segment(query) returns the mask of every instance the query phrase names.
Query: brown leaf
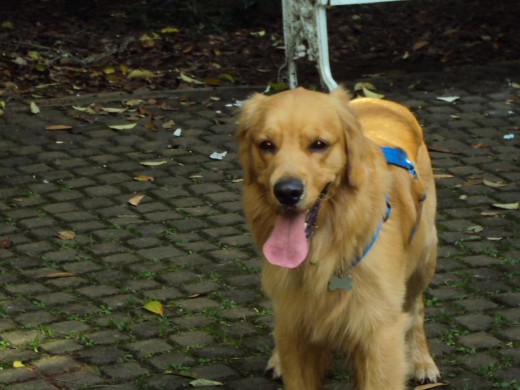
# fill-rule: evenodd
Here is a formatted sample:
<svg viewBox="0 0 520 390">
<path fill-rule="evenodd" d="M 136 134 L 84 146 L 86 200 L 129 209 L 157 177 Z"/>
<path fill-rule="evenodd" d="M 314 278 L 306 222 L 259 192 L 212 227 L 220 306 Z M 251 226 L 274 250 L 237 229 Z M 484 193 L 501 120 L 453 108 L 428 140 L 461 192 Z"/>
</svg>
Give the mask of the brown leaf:
<svg viewBox="0 0 520 390">
<path fill-rule="evenodd" d="M 438 144 L 434 144 L 436 145 L 430 145 L 428 148 L 430 151 L 443 153 L 452 154 L 456 154 L 456 155 L 460 154 L 460 153 L 450 149 L 442 146 Z"/>
<path fill-rule="evenodd" d="M 53 272 L 55 273 L 44 274 L 46 275 L 41 275 L 40 278 L 51 279 L 59 278 L 72 277 L 76 277 L 77 275 L 76 273 L 70 272 Z"/>
<path fill-rule="evenodd" d="M 8 237 L 4 237 L 0 239 L 0 249 L 7 249 L 11 247 L 12 245 L 12 240 Z"/>
<path fill-rule="evenodd" d="M 206 78 L 203 80 L 205 84 L 212 86 L 220 86 L 222 84 L 221 80 L 214 78 Z"/>
<path fill-rule="evenodd" d="M 163 123 L 161 127 L 167 129 L 168 129 L 172 128 L 176 126 L 176 122 L 174 120 L 170 120 L 168 121 Z"/>
<path fill-rule="evenodd" d="M 141 175 L 134 177 L 134 180 L 142 182 L 152 182 L 154 181 L 154 177 L 145 175 Z"/>
<path fill-rule="evenodd" d="M 496 216 L 501 214 L 501 212 L 500 211 L 496 211 L 486 210 L 487 211 L 482 211 L 480 214 L 483 216 Z"/>
<path fill-rule="evenodd" d="M 500 180 L 498 181 L 492 181 L 485 179 L 483 180 L 483 184 L 489 187 L 496 188 L 506 187 L 508 184 Z"/>
<path fill-rule="evenodd" d="M 138 206 L 141 202 L 145 195 L 138 195 L 134 196 L 128 200 L 128 203 L 134 206 Z"/>
<path fill-rule="evenodd" d="M 520 202 L 515 202 L 511 203 L 498 203 L 492 204 L 493 207 L 506 210 L 518 210 L 520 207 Z"/>
<path fill-rule="evenodd" d="M 155 123 L 152 115 L 148 115 L 148 118 L 146 123 L 145 126 L 149 131 L 157 131 L 157 127 Z"/>
<path fill-rule="evenodd" d="M 416 386 L 414 390 L 427 390 L 439 387 L 443 387 L 448 385 L 445 383 L 434 383 L 432 384 L 427 384 Z"/>
<path fill-rule="evenodd" d="M 148 116 L 152 115 L 152 112 L 147 109 L 143 107 L 139 107 L 138 110 L 139 114 L 144 116 Z"/>
<path fill-rule="evenodd" d="M 418 41 L 413 45 L 412 50 L 415 51 L 419 50 L 423 48 L 429 44 L 430 42 L 425 40 L 422 40 Z"/>
<path fill-rule="evenodd" d="M 477 175 L 473 175 L 469 177 L 468 178 L 464 183 L 464 186 L 471 186 L 481 184 L 482 180 L 482 177 Z"/>
<path fill-rule="evenodd" d="M 453 178 L 454 176 L 455 175 L 447 174 L 434 174 L 434 178 L 436 179 L 440 179 Z"/>
<path fill-rule="evenodd" d="M 56 124 L 54 125 L 50 125 L 45 127 L 46 130 L 57 131 L 71 130 L 73 126 L 60 124 Z"/>
<path fill-rule="evenodd" d="M 57 233 L 57 237 L 62 240 L 71 240 L 75 239 L 76 235 L 77 234 L 73 231 L 69 230 L 65 230 Z"/>
</svg>

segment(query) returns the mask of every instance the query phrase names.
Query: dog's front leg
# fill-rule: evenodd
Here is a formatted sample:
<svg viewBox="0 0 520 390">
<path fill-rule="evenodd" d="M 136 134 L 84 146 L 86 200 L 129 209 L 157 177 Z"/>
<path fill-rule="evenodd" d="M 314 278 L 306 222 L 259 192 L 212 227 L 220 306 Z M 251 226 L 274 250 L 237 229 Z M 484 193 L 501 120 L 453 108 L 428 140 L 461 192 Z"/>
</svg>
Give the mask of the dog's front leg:
<svg viewBox="0 0 520 390">
<path fill-rule="evenodd" d="M 317 345 L 310 343 L 301 329 L 290 322 L 277 321 L 277 325 L 275 325 L 275 337 L 276 347 L 270 360 L 269 364 L 275 373 L 281 374 L 283 381 L 285 390 L 317 390 L 322 388 L 325 374 L 331 362 L 331 354 L 323 348 Z"/>
<path fill-rule="evenodd" d="M 405 343 L 406 319 L 406 315 L 401 314 L 398 319 L 392 324 L 382 323 L 374 327 L 370 335 L 366 335 L 365 339 L 361 340 L 358 346 L 353 352 L 353 362 L 356 374 L 355 377 L 356 382 L 354 388 L 357 390 L 374 390 L 378 389 L 393 390 L 404 390 L 406 386 L 408 367 Z"/>
</svg>

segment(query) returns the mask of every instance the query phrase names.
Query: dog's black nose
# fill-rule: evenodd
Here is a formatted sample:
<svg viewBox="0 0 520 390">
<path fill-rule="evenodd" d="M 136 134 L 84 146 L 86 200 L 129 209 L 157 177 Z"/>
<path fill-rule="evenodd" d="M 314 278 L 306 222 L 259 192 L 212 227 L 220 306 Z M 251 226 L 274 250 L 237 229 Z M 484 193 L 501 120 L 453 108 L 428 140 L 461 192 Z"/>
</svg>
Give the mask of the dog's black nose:
<svg viewBox="0 0 520 390">
<path fill-rule="evenodd" d="M 303 194 L 304 190 L 304 186 L 301 180 L 292 178 L 281 180 L 275 184 L 274 189 L 274 193 L 276 197 L 281 204 L 285 206 L 293 206 L 297 204 L 301 198 Z"/>
</svg>

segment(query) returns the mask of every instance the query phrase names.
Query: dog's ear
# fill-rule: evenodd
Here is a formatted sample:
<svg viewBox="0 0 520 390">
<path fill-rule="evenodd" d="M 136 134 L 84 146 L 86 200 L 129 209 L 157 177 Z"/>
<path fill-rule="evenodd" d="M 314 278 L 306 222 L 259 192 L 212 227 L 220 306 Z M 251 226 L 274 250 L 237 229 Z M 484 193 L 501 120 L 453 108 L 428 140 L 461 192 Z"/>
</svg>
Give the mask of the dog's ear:
<svg viewBox="0 0 520 390">
<path fill-rule="evenodd" d="M 367 169 L 370 163 L 365 154 L 369 152 L 368 141 L 364 135 L 361 127 L 353 109 L 350 104 L 351 99 L 350 94 L 341 86 L 331 92 L 331 96 L 337 104 L 337 111 L 340 118 L 345 136 L 345 145 L 347 157 L 347 167 L 346 171 L 347 181 L 352 188 L 359 188 L 365 179 Z"/>
<path fill-rule="evenodd" d="M 238 142 L 238 155 L 243 168 L 244 180 L 244 184 L 250 184 L 253 174 L 252 159 L 250 155 L 252 146 L 251 131 L 260 124 L 259 122 L 263 116 L 264 108 L 263 110 L 262 103 L 269 98 L 264 95 L 257 93 L 244 102 L 238 118 L 238 128 L 236 132 L 236 138 Z"/>
</svg>

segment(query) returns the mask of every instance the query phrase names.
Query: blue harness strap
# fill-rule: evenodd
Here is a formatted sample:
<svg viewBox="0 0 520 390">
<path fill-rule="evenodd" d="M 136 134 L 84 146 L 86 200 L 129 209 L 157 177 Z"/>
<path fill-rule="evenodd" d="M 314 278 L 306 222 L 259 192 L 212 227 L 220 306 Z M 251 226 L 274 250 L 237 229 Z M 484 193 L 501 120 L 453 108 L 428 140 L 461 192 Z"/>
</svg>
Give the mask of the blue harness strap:
<svg viewBox="0 0 520 390">
<path fill-rule="evenodd" d="M 408 170 L 416 179 L 418 177 L 415 168 L 415 164 L 411 161 L 408 158 L 405 151 L 399 148 L 389 147 L 380 147 L 386 159 L 388 164 L 395 165 Z"/>
<path fill-rule="evenodd" d="M 369 252 L 372 248 L 376 242 L 379 237 L 383 227 L 383 225 L 390 217 L 392 209 L 390 201 L 390 198 L 387 194 L 386 199 L 386 203 L 387 207 L 385 215 L 381 222 L 378 226 L 376 231 L 371 241 L 365 248 L 362 253 L 357 256 L 352 263 L 352 267 L 356 266 Z"/>
<path fill-rule="evenodd" d="M 408 158 L 405 151 L 399 148 L 391 147 L 380 147 L 388 164 L 394 165 L 406 169 L 415 179 L 419 179 L 415 168 L 415 164 L 411 161 Z M 389 195 L 386 195 L 386 199 L 387 209 L 382 221 L 378 226 L 374 235 L 369 243 L 359 255 L 353 260 L 352 265 L 354 267 L 366 256 L 375 244 L 381 233 L 384 224 L 390 217 L 392 208 Z M 419 200 L 421 205 L 426 198 L 426 194 L 423 194 Z M 417 224 L 413 230 L 410 240 L 412 240 L 416 232 Z"/>
<path fill-rule="evenodd" d="M 409 160 L 405 152 L 401 148 L 387 147 L 380 147 L 386 159 L 388 164 L 394 165 L 405 169 L 413 176 L 415 180 L 418 180 L 418 175 L 415 169 L 415 164 Z M 375 245 L 382 231 L 385 222 L 390 218 L 392 209 L 389 195 L 386 195 L 386 211 L 381 221 L 378 225 L 375 232 L 370 241 L 363 250 L 362 252 L 357 255 L 351 263 L 351 268 L 353 268 L 359 264 Z M 345 275 L 337 275 L 334 273 L 329 282 L 329 291 L 343 290 L 350 291 L 352 288 L 352 278 L 349 274 Z M 427 198 L 425 193 L 419 198 L 419 206 L 418 217 L 409 240 L 412 240 L 416 232 L 419 221 L 423 201 Z"/>
</svg>

